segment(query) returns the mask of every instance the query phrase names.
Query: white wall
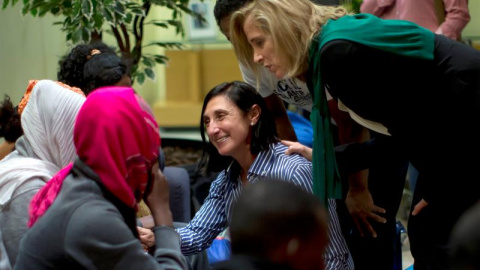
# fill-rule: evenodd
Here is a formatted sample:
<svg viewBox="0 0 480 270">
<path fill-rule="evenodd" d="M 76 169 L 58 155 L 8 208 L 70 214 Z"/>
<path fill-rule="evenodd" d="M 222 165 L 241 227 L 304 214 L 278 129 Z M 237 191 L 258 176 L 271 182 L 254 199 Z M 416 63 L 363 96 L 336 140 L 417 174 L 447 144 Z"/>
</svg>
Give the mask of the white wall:
<svg viewBox="0 0 480 270">
<path fill-rule="evenodd" d="M 54 18 L 50 16 L 41 19 L 28 16 L 23 17 L 21 14 L 21 4 L 17 4 L 15 8 L 9 7 L 5 10 L 0 10 L 0 52 L 0 97 L 3 101 L 4 94 L 9 94 L 14 102 L 19 102 L 27 86 L 28 80 L 33 79 L 42 79 L 46 78 L 55 79 L 59 57 L 66 52 L 66 44 L 65 39 L 58 26 L 53 26 Z"/>
<path fill-rule="evenodd" d="M 462 36 L 466 37 L 470 36 L 471 37 L 473 36 L 480 40 L 480 0 L 469 0 L 469 9 L 471 17 L 471 20 L 462 33 Z"/>
</svg>

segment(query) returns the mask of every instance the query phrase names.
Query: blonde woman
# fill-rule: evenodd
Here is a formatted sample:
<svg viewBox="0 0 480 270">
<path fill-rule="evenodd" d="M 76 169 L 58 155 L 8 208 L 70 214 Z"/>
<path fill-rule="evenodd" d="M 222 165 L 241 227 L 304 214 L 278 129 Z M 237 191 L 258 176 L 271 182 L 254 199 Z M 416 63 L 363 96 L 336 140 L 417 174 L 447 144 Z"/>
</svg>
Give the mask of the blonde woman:
<svg viewBox="0 0 480 270">
<path fill-rule="evenodd" d="M 325 87 L 338 102 L 340 109 L 347 111 L 354 120 L 369 129 L 392 137 L 420 173 L 414 197 L 412 215 L 409 221 L 409 232 L 412 253 L 415 259 L 415 269 L 444 269 L 448 267 L 448 237 L 453 225 L 460 215 L 479 198 L 476 164 L 480 163 L 480 156 L 470 157 L 469 153 L 480 151 L 479 130 L 471 123 L 477 123 L 480 119 L 480 52 L 470 47 L 431 32 L 411 22 L 391 20 L 383 20 L 367 14 L 349 15 L 343 7 L 327 7 L 314 4 L 307 0 L 257 0 L 233 14 L 230 24 L 230 38 L 241 64 L 256 72 L 261 64 L 278 78 L 295 77 L 305 81 L 314 99 L 311 121 L 314 126 L 315 138 L 313 153 L 314 178 L 317 184 L 315 192 L 323 197 L 335 197 L 339 195 L 339 179 L 335 163 L 329 126 L 329 112 L 324 92 Z M 355 183 L 349 187 L 366 189 L 367 183 Z"/>
</svg>

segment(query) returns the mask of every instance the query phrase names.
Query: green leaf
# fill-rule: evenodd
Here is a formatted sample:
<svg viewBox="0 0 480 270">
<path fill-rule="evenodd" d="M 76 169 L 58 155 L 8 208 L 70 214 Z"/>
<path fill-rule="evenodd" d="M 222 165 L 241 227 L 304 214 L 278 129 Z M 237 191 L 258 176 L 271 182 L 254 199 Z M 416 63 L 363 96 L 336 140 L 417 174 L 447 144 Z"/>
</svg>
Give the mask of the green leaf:
<svg viewBox="0 0 480 270">
<path fill-rule="evenodd" d="M 73 5 L 72 0 L 63 0 L 62 3 L 64 9 L 68 9 L 69 10 L 68 12 L 70 15 L 70 10 L 72 9 Z"/>
<path fill-rule="evenodd" d="M 2 9 L 4 9 L 8 6 L 9 0 L 4 0 L 3 2 Z M 12 7 L 14 3 L 12 1 Z"/>
<path fill-rule="evenodd" d="M 132 8 L 131 11 L 133 13 L 140 16 L 144 17 L 145 15 L 145 13 L 143 9 L 139 8 Z"/>
<path fill-rule="evenodd" d="M 65 25 L 63 26 L 70 25 L 71 25 L 72 18 L 70 17 L 66 17 L 63 24 Z"/>
<path fill-rule="evenodd" d="M 153 22 L 154 25 L 157 26 L 164 28 L 168 28 L 168 25 L 166 23 L 158 22 Z"/>
<path fill-rule="evenodd" d="M 73 43 L 77 43 L 81 40 L 82 36 L 82 28 L 77 29 L 75 32 L 72 33 L 72 39 Z"/>
<path fill-rule="evenodd" d="M 22 15 L 25 16 L 28 12 L 30 7 L 28 3 L 28 1 L 26 5 L 25 3 L 22 9 Z"/>
<path fill-rule="evenodd" d="M 86 43 L 90 41 L 91 37 L 91 33 L 90 29 L 86 27 L 82 27 L 82 40 Z"/>
<path fill-rule="evenodd" d="M 140 8 L 141 10 L 142 6 L 135 2 L 130 2 L 132 1 L 128 2 L 125 5 L 125 7 L 129 9 L 134 8 Z"/>
<path fill-rule="evenodd" d="M 91 0 L 83 0 L 78 2 L 82 2 L 82 6 L 81 9 L 82 13 L 86 18 L 90 19 L 92 17 L 93 9 L 92 3 Z"/>
<path fill-rule="evenodd" d="M 125 14 L 125 6 L 119 1 L 117 1 L 114 8 L 115 12 L 124 16 Z"/>
<path fill-rule="evenodd" d="M 181 21 L 177 20 L 167 20 L 167 23 L 170 25 L 177 27 L 182 27 L 183 25 L 183 23 Z"/>
<path fill-rule="evenodd" d="M 72 10 L 72 14 L 73 16 L 71 17 L 76 17 L 80 15 L 81 9 L 81 5 L 82 1 L 74 1 L 73 3 Z"/>
<path fill-rule="evenodd" d="M 108 22 L 113 23 L 114 23 L 114 17 L 112 13 L 108 8 L 104 8 L 103 11 L 103 15 Z"/>
<path fill-rule="evenodd" d="M 127 13 L 125 18 L 124 21 L 126 24 L 130 24 L 132 20 L 133 16 L 131 13 Z"/>
<path fill-rule="evenodd" d="M 153 67 L 155 65 L 154 60 L 153 62 L 150 58 L 146 57 L 143 57 L 143 64 L 148 67 Z"/>
<path fill-rule="evenodd" d="M 19 1 L 17 0 L 12 0 L 11 4 L 12 2 L 11 6 L 13 6 Z"/>
<path fill-rule="evenodd" d="M 146 75 L 152 80 L 155 80 L 155 74 L 153 70 L 149 68 L 147 68 L 144 70 Z"/>
<path fill-rule="evenodd" d="M 95 13 L 93 17 L 94 22 L 94 26 L 97 31 L 100 31 L 102 27 L 103 23 L 103 19 L 104 19 L 102 15 L 98 13 Z"/>
<path fill-rule="evenodd" d="M 159 64 L 164 64 L 168 62 L 169 58 L 165 56 L 161 55 L 155 55 L 154 58 L 155 62 Z"/>
<path fill-rule="evenodd" d="M 38 14 L 36 13 L 38 13 L 36 8 L 32 8 L 29 10 L 31 15 L 34 17 Z"/>
<path fill-rule="evenodd" d="M 145 74 L 143 73 L 138 73 L 137 77 L 136 75 L 137 79 L 137 80 L 139 84 L 143 84 L 145 80 Z"/>
<path fill-rule="evenodd" d="M 60 7 L 56 6 L 57 7 L 53 7 L 51 10 L 51 12 L 53 15 L 57 15 L 59 14 L 61 10 Z"/>
<path fill-rule="evenodd" d="M 167 4 L 166 3 L 164 0 L 150 0 L 149 2 L 155 5 L 163 6 Z"/>
<path fill-rule="evenodd" d="M 157 46 L 165 48 L 173 48 L 182 49 L 183 45 L 182 43 L 176 42 L 153 42 L 144 46 L 144 47 L 153 46 Z"/>
</svg>

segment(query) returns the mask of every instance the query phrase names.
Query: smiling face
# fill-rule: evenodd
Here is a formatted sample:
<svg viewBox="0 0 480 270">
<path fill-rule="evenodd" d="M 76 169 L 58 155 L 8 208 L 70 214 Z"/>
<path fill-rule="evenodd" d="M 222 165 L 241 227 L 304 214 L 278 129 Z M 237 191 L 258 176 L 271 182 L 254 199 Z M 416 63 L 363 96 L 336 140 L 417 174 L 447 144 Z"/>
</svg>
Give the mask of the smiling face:
<svg viewBox="0 0 480 270">
<path fill-rule="evenodd" d="M 217 149 L 220 155 L 225 156 L 230 156 L 238 161 L 247 155 L 251 155 L 250 151 L 251 129 L 251 124 L 257 121 L 251 117 L 249 113 L 245 113 L 238 108 L 234 103 L 223 95 L 214 96 L 208 103 L 203 114 L 203 121 L 210 141 Z"/>
<path fill-rule="evenodd" d="M 275 49 L 271 35 L 264 33 L 261 28 L 257 26 L 251 16 L 248 16 L 243 26 L 243 30 L 245 35 L 253 50 L 253 61 L 258 64 L 262 65 L 275 75 L 276 78 L 281 79 L 285 78 L 286 71 L 282 62 L 282 59 L 275 53 Z"/>
</svg>

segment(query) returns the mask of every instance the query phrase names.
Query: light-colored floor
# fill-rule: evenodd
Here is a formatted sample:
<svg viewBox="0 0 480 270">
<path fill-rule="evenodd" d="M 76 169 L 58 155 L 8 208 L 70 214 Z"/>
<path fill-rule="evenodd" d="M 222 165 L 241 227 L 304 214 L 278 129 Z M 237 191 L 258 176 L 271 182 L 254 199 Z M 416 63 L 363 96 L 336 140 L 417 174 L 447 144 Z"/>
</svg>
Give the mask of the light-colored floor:
<svg viewBox="0 0 480 270">
<path fill-rule="evenodd" d="M 402 269 L 406 269 L 413 265 L 413 261 L 414 261 L 409 249 L 407 250 L 402 251 Z"/>
<path fill-rule="evenodd" d="M 406 229 L 411 205 L 412 196 L 412 192 L 410 191 L 408 179 L 407 180 L 402 199 L 401 204 L 397 213 L 397 220 L 399 220 Z M 410 250 L 409 240 L 406 232 L 401 235 L 402 245 L 402 268 L 403 270 L 407 269 L 412 266 L 414 261 L 412 256 Z"/>
</svg>

